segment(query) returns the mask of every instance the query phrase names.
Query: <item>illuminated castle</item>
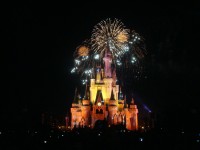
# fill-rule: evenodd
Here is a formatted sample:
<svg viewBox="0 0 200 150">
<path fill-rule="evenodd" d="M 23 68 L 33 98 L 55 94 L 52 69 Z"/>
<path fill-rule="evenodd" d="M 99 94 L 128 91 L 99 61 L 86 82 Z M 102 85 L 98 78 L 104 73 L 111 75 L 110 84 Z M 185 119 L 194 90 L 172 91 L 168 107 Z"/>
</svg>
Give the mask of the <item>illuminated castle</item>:
<svg viewBox="0 0 200 150">
<path fill-rule="evenodd" d="M 125 126 L 129 130 L 138 130 L 138 112 L 137 105 L 134 104 L 134 100 L 132 99 L 130 104 L 126 104 L 126 96 L 123 96 L 121 89 L 116 83 L 116 72 L 114 67 L 111 66 L 112 62 L 111 53 L 107 50 L 104 55 L 103 59 L 104 63 L 103 67 L 97 65 L 95 72 L 95 77 L 90 80 L 90 85 L 86 85 L 85 94 L 84 98 L 82 100 L 76 90 L 74 101 L 72 102 L 71 113 L 71 128 L 78 127 L 83 127 L 85 126 L 93 128 L 97 120 L 106 120 L 108 126 L 113 125 L 117 125 L 121 124 Z"/>
</svg>

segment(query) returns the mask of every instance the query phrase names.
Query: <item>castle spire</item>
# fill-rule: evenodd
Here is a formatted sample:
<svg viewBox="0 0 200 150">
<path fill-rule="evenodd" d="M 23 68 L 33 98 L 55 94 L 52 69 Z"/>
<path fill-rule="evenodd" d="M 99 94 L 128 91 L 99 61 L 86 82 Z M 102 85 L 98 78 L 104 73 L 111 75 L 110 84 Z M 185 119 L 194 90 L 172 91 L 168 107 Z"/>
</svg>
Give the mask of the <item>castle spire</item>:
<svg viewBox="0 0 200 150">
<path fill-rule="evenodd" d="M 121 90 L 121 88 L 120 86 L 119 98 L 117 99 L 122 100 L 123 100 L 123 94 Z"/>
<path fill-rule="evenodd" d="M 104 69 L 104 73 L 106 78 L 111 78 L 112 77 L 111 72 L 111 68 L 112 58 L 111 53 L 108 47 L 105 52 L 105 55 L 103 59 L 105 64 Z"/>
<path fill-rule="evenodd" d="M 97 93 L 95 103 L 102 102 L 103 100 L 103 98 L 101 90 L 98 90 Z"/>
<path fill-rule="evenodd" d="M 126 99 L 126 94 L 124 97 L 124 108 L 128 108 L 128 105 Z"/>
<path fill-rule="evenodd" d="M 101 67 L 99 66 L 97 66 L 96 75 L 96 83 L 100 83 L 101 79 L 102 81 L 101 76 Z"/>
<path fill-rule="evenodd" d="M 112 88 L 110 100 L 115 100 L 113 90 Z"/>
<path fill-rule="evenodd" d="M 76 86 L 74 94 L 74 98 L 73 103 L 76 103 L 77 92 L 77 88 Z M 77 103 L 78 103 L 78 102 L 77 101 Z"/>
<path fill-rule="evenodd" d="M 87 100 L 89 100 L 89 92 L 88 85 L 86 83 L 85 92 L 84 99 Z"/>
<path fill-rule="evenodd" d="M 134 100 L 133 97 L 130 104 L 133 105 L 134 105 Z"/>
<path fill-rule="evenodd" d="M 79 104 L 78 103 L 79 99 L 79 95 L 77 89 L 77 88 L 76 86 L 75 93 L 73 103 Z"/>
</svg>

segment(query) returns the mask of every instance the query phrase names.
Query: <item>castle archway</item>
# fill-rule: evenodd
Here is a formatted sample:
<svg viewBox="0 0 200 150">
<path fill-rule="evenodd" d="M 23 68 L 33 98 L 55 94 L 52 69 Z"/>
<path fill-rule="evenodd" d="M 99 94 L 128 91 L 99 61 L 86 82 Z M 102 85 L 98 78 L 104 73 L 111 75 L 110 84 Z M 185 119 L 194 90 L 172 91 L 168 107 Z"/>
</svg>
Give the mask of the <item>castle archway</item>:
<svg viewBox="0 0 200 150">
<path fill-rule="evenodd" d="M 94 129 L 101 130 L 106 128 L 107 126 L 107 122 L 104 120 L 96 120 L 95 124 L 94 125 Z"/>
</svg>

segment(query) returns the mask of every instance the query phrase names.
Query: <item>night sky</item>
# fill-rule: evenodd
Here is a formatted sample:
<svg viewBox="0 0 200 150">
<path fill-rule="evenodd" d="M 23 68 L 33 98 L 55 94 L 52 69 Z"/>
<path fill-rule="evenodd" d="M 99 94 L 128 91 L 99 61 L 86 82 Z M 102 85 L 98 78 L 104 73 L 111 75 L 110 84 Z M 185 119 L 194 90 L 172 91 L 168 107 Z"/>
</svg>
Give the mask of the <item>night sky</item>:
<svg viewBox="0 0 200 150">
<path fill-rule="evenodd" d="M 51 2 L 44 3 L 32 1 L 28 1 L 24 3 L 20 2 L 5 4 L 2 15 L 2 23 L 3 39 L 1 51 L 3 49 L 2 82 L 2 89 L 0 111 L 1 126 L 27 126 L 35 124 L 40 118 L 41 112 L 49 112 L 61 115 L 66 115 L 73 99 L 75 87 L 79 81 L 70 72 L 73 65 L 73 53 L 77 46 L 82 43 L 85 39 L 90 38 L 93 27 L 102 20 L 108 18 L 117 18 L 121 20 L 127 28 L 133 29 L 144 37 L 148 53 L 145 59 L 145 73 L 146 79 L 142 79 L 133 85 L 131 80 L 128 86 L 134 93 L 136 103 L 147 105 L 152 111 L 156 113 L 162 123 L 172 127 L 171 121 L 173 121 L 173 125 L 189 128 L 191 124 L 198 128 L 200 122 L 199 89 L 199 79 L 200 75 L 199 58 L 199 28 L 200 12 L 196 4 L 165 4 L 159 5 L 147 3 L 136 4 L 122 3 L 92 3 L 87 2 L 74 4 Z"/>
</svg>

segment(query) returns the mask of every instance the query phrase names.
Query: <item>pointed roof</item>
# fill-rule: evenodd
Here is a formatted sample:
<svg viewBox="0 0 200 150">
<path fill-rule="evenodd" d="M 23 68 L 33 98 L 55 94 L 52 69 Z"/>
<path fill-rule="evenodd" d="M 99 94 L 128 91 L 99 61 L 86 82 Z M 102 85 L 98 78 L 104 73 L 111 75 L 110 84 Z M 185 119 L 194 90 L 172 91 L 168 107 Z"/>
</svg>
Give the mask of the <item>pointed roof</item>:
<svg viewBox="0 0 200 150">
<path fill-rule="evenodd" d="M 103 100 L 103 98 L 101 90 L 98 90 L 97 93 L 95 103 L 100 102 L 104 101 Z"/>
<path fill-rule="evenodd" d="M 87 84 L 86 83 L 85 92 L 84 99 L 87 100 L 89 100 L 89 89 Z"/>
<path fill-rule="evenodd" d="M 127 108 L 126 95 L 124 97 L 124 108 Z"/>
<path fill-rule="evenodd" d="M 115 100 L 113 90 L 112 88 L 110 100 Z"/>
<path fill-rule="evenodd" d="M 107 46 L 104 56 L 105 57 L 111 56 L 112 55 L 110 49 L 110 48 L 111 47 Z"/>
<path fill-rule="evenodd" d="M 123 100 L 123 94 L 121 90 L 121 86 L 120 89 L 120 90 L 118 98 L 119 100 Z"/>
<path fill-rule="evenodd" d="M 73 103 L 74 103 L 78 104 L 79 98 L 79 96 L 78 91 L 76 86 L 75 93 Z"/>
<path fill-rule="evenodd" d="M 103 83 L 103 77 L 102 73 L 102 69 L 101 67 L 99 72 L 100 76 L 100 83 Z"/>
<path fill-rule="evenodd" d="M 96 69 L 96 75 L 95 79 L 96 77 L 96 82 L 100 83 L 102 79 L 101 76 L 101 66 L 97 66 Z"/>
<path fill-rule="evenodd" d="M 133 97 L 130 104 L 133 105 L 134 105 L 134 100 Z"/>
</svg>

